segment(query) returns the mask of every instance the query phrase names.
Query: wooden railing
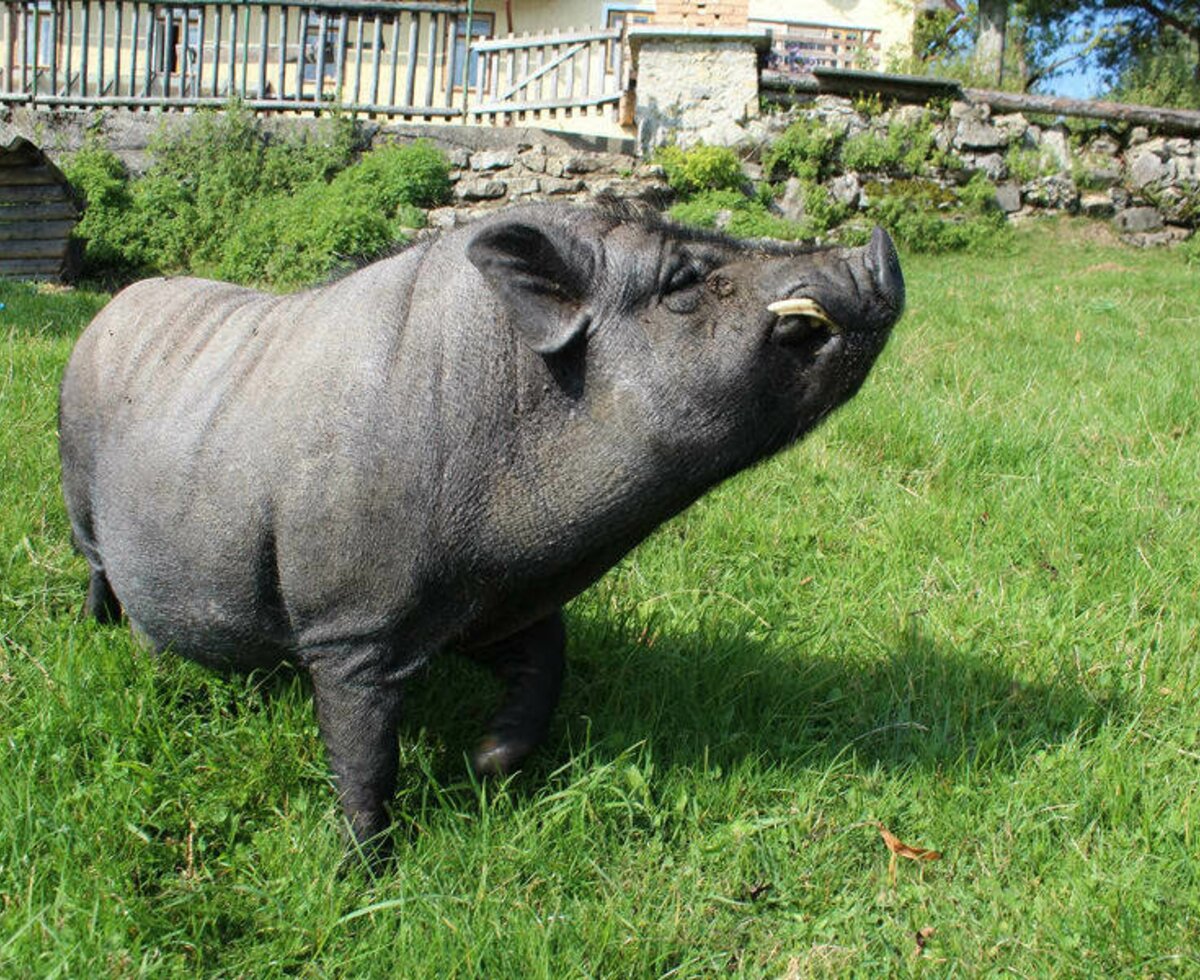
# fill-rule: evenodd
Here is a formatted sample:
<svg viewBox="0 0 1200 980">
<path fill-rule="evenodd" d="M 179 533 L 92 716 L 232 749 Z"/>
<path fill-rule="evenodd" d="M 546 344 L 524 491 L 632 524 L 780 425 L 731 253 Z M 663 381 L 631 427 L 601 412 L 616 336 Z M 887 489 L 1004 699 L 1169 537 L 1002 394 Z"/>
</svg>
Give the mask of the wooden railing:
<svg viewBox="0 0 1200 980">
<path fill-rule="evenodd" d="M 862 27 L 851 27 L 789 21 L 758 20 L 752 19 L 748 22 L 751 27 L 765 27 L 770 29 L 772 37 L 767 64 L 769 70 L 786 74 L 805 74 L 816 68 L 854 69 L 869 70 L 878 67 L 880 47 L 880 33 L 877 29 Z"/>
<path fill-rule="evenodd" d="M 312 110 L 335 104 L 348 110 L 425 119 L 461 116 L 461 90 L 457 93 L 451 71 L 467 52 L 454 53 L 455 19 L 466 13 L 466 4 L 386 2 L 375 0 L 274 0 L 264 3 L 212 0 L 208 2 L 149 3 L 121 0 L 27 0 L 6 4 L 0 32 L 0 101 L 51 106 L 162 106 L 183 108 L 222 104 L 236 96 L 255 109 Z"/>
<path fill-rule="evenodd" d="M 468 113 L 473 120 L 510 121 L 532 117 L 539 120 L 592 111 L 615 110 L 624 86 L 625 60 L 621 29 L 612 28 L 494 39 L 473 42 L 471 52 L 479 58 Z"/>
<path fill-rule="evenodd" d="M 233 97 L 258 110 L 317 111 L 334 105 L 348 111 L 425 120 L 468 118 L 474 122 L 548 121 L 564 116 L 616 110 L 626 70 L 621 30 L 615 28 L 484 40 L 466 37 L 467 4 L 398 2 L 386 0 L 215 0 L 160 3 L 131 0 L 22 0 L 5 4 L 0 25 L 0 102 L 53 106 L 115 106 L 185 108 L 222 105 Z"/>
</svg>

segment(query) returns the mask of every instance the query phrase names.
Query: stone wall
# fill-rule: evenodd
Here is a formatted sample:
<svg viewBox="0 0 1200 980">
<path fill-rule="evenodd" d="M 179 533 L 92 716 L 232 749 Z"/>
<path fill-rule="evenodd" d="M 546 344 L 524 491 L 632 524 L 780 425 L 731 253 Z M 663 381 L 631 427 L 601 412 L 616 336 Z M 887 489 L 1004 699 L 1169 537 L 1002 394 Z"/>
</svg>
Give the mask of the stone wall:
<svg viewBox="0 0 1200 980">
<path fill-rule="evenodd" d="M 955 165 L 922 175 L 943 185 L 961 184 L 980 171 L 996 185 L 996 204 L 1015 221 L 1044 211 L 1078 214 L 1109 221 L 1127 243 L 1140 246 L 1171 243 L 1188 237 L 1200 223 L 1200 140 L 1156 135 L 1144 127 L 1080 127 L 1073 131 L 1063 123 L 1039 124 L 1019 114 L 993 115 L 987 106 L 957 101 L 936 111 L 920 106 L 898 106 L 883 112 L 863 112 L 848 98 L 821 96 L 800 102 L 789 112 L 764 116 L 743 128 L 742 147 L 765 146 L 801 117 L 845 131 L 846 138 L 872 131 L 882 136 L 893 126 L 930 121 L 938 148 L 949 153 Z M 915 176 L 894 170 L 882 174 L 840 173 L 827 184 L 841 202 L 866 207 L 861 190 L 868 180 L 884 182 Z"/>
<path fill-rule="evenodd" d="M 1091 128 L 1075 135 L 1062 125 L 1042 125 L 1016 114 L 994 115 L 985 107 L 961 102 L 943 107 L 933 126 L 938 147 L 951 152 L 962 166 L 925 176 L 944 185 L 959 184 L 980 171 L 997 185 L 997 205 L 1014 220 L 1045 212 L 1076 213 L 1107 221 L 1130 244 L 1145 246 L 1182 240 L 1200 224 L 1200 140 L 1157 135 L 1144 128 Z M 363 138 L 374 143 L 429 138 L 446 152 L 453 166 L 454 203 L 430 216 L 435 226 L 466 220 L 474 213 L 519 203 L 543 200 L 587 201 L 599 195 L 640 198 L 666 208 L 672 196 L 660 168 L 634 154 L 633 141 L 577 136 L 534 129 L 366 123 Z M 39 144 L 59 163 L 91 137 L 111 147 L 136 170 L 145 165 L 147 144 L 159 130 L 189 125 L 190 115 L 112 110 L 100 113 L 9 110 L 0 121 L 0 142 L 21 134 Z M 762 179 L 757 155 L 795 121 L 803 118 L 842 129 L 848 138 L 863 132 L 885 133 L 891 127 L 935 116 L 922 106 L 899 106 L 883 112 L 864 113 L 850 99 L 818 95 L 785 111 L 746 120 L 737 127 L 736 142 L 751 178 Z M 907 177 L 894 171 L 883 174 L 839 173 L 826 183 L 835 198 L 861 210 L 869 206 L 865 186 Z M 314 120 L 277 117 L 271 124 L 282 127 L 314 126 Z M 782 195 L 778 205 L 787 217 L 797 195 Z"/>
</svg>

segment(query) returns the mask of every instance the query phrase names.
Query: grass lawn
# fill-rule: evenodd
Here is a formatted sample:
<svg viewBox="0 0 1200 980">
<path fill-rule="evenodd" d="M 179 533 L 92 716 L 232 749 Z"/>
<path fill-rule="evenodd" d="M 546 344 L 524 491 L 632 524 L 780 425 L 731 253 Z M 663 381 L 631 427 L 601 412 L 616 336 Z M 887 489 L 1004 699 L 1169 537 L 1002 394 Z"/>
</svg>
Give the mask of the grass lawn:
<svg viewBox="0 0 1200 980">
<path fill-rule="evenodd" d="M 404 724 L 396 865 L 379 879 L 337 871 L 341 854 L 336 808 L 304 680 L 294 676 L 227 678 L 137 650 L 126 632 L 80 621 L 85 565 L 70 549 L 58 485 L 54 411 L 58 378 L 74 337 L 105 297 L 0 285 L 0 969 L 0 975 L 84 977 L 151 975 L 411 977 L 970 976 L 1200 976 L 1200 270 L 1167 251 L 1136 252 L 1104 243 L 1088 225 L 1061 223 L 1024 229 L 1002 255 L 906 257 L 910 309 L 861 394 L 806 443 L 725 485 L 660 531 L 568 609 L 571 669 L 553 738 L 525 773 L 501 786 L 475 786 L 464 759 L 495 693 L 471 665 L 449 657 L 415 685 Z M 910 844 L 943 852 L 935 862 L 890 861 L 876 821 Z"/>
</svg>

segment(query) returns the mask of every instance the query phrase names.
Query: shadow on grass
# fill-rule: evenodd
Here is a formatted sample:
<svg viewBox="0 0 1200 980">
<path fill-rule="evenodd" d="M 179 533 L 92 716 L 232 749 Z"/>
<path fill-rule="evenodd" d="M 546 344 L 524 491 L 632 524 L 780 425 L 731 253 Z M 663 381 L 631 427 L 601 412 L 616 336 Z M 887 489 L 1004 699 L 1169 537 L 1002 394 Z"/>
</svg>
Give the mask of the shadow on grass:
<svg viewBox="0 0 1200 980">
<path fill-rule="evenodd" d="M 771 642 L 730 635 L 638 635 L 618 623 L 574 617 L 567 618 L 571 636 L 567 682 L 551 736 L 512 788 L 519 793 L 535 791 L 548 775 L 585 747 L 598 762 L 614 757 L 643 741 L 651 745 L 657 767 L 731 766 L 749 757 L 776 764 L 819 768 L 848 757 L 868 766 L 940 768 L 965 760 L 976 765 L 1015 769 L 1028 754 L 1078 732 L 1094 731 L 1120 711 L 1119 700 L 1097 701 L 1071 679 L 1028 681 L 967 651 L 940 646 L 918 628 L 891 637 L 889 657 L 865 656 L 850 650 L 815 656 Z M 432 774 L 443 786 L 464 781 L 463 761 L 493 709 L 499 692 L 476 668 L 450 656 L 437 663 L 413 688 L 401 730 L 405 739 L 424 734 L 447 748 Z"/>
<path fill-rule="evenodd" d="M 815 656 L 772 639 L 758 640 L 737 634 L 730 623 L 692 634 L 644 633 L 618 619 L 569 615 L 569 669 L 563 697 L 550 737 L 508 789 L 516 801 L 525 799 L 563 778 L 554 774 L 574 758 L 599 766 L 646 742 L 658 770 L 733 769 L 745 761 L 817 772 L 845 760 L 866 768 L 952 770 L 959 764 L 1013 772 L 1032 753 L 1078 734 L 1096 731 L 1122 712 L 1119 695 L 1099 702 L 1071 679 L 1027 680 L 968 651 L 939 645 L 917 627 L 883 639 L 890 654 L 880 657 L 877 640 L 868 655 L 849 645 Z M 465 658 L 445 655 L 409 686 L 400 730 L 403 749 L 397 817 L 402 826 L 430 794 L 460 812 L 474 811 L 479 803 L 465 761 L 496 705 L 500 689 L 484 672 Z M 305 676 L 289 668 L 219 680 L 200 667 L 166 672 L 174 681 L 159 689 L 172 714 L 220 715 L 235 729 L 238 719 L 283 710 L 273 724 L 294 725 L 297 718 L 310 718 L 311 687 Z M 306 778 L 325 782 L 319 762 Z"/>
</svg>

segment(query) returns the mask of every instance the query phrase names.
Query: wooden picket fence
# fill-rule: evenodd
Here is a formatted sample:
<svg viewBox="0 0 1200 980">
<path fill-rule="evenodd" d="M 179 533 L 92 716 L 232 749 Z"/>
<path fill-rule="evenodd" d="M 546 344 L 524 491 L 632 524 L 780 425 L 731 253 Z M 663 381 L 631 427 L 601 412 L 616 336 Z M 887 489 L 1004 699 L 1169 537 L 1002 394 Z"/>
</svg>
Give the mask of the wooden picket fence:
<svg viewBox="0 0 1200 980">
<path fill-rule="evenodd" d="M 135 0 L 23 0 L 6 4 L 0 16 L 0 103 L 64 107 L 108 106 L 186 108 L 221 105 L 235 97 L 256 110 L 316 112 L 334 106 L 349 111 L 427 121 L 462 119 L 500 123 L 614 109 L 619 98 L 625 61 L 618 29 L 481 40 L 467 36 L 467 4 L 331 0 L 274 0 L 259 3 L 234 0 L 158 3 Z"/>
</svg>

